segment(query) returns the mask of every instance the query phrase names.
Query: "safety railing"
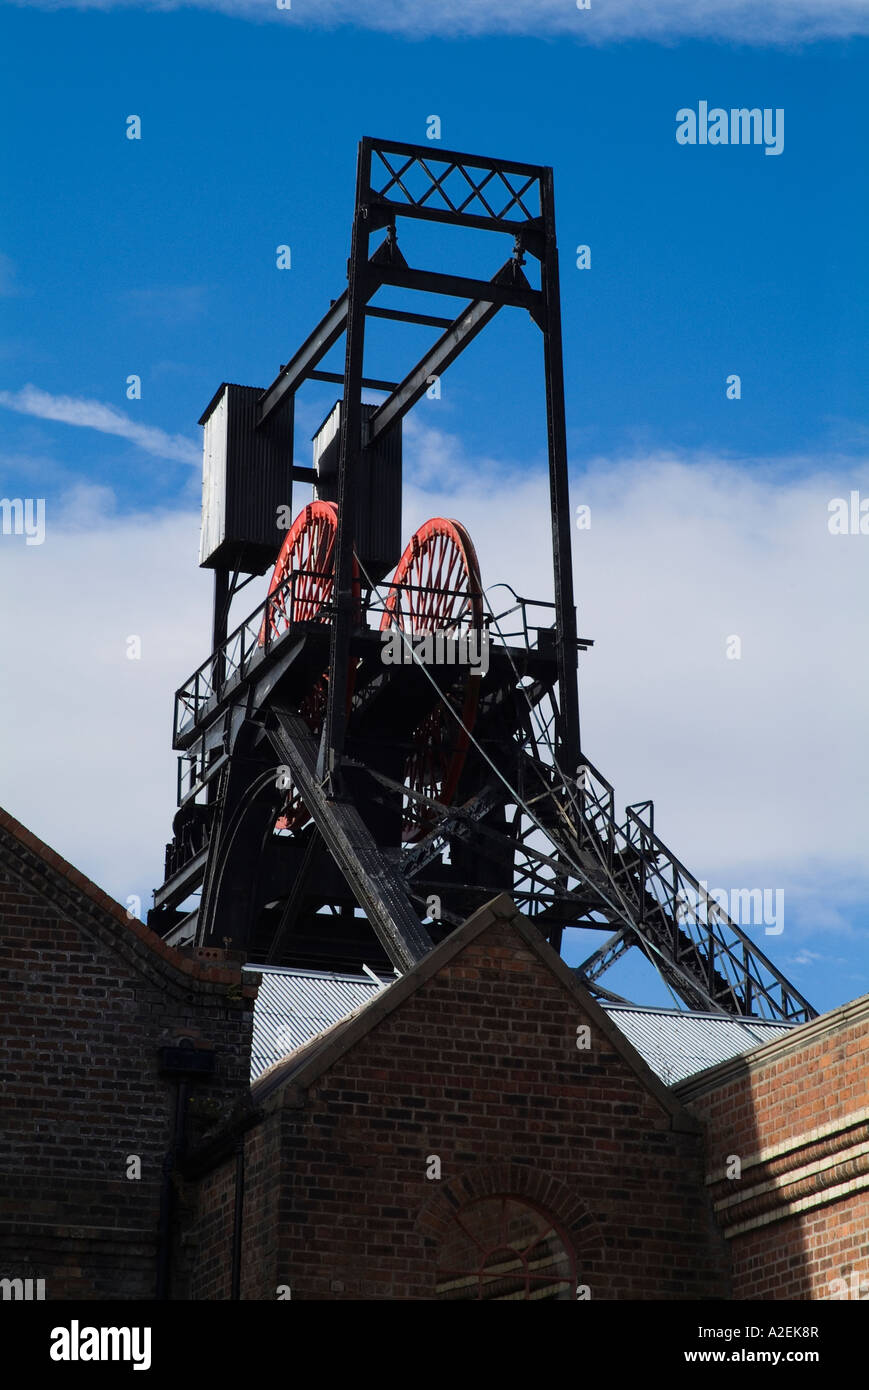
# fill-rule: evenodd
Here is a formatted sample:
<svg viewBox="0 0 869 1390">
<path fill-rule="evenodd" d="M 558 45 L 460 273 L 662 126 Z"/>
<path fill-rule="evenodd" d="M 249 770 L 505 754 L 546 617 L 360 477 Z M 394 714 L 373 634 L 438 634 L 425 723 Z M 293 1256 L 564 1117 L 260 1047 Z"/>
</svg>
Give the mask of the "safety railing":
<svg viewBox="0 0 869 1390">
<path fill-rule="evenodd" d="M 322 579 L 330 577 L 302 570 L 292 573 L 241 622 L 176 692 L 173 729 L 175 742 L 189 734 L 234 688 L 240 684 L 296 625 L 293 615 L 296 609 L 297 587 L 303 579 Z M 325 615 L 328 607 L 324 603 L 318 611 Z M 306 599 L 306 613 L 311 604 Z"/>
<path fill-rule="evenodd" d="M 753 941 L 687 868 L 678 860 L 633 809 L 628 807 L 624 832 L 637 863 L 638 888 L 646 923 L 655 918 L 657 927 L 671 938 L 675 952 L 685 951 L 689 941 L 705 963 L 707 988 L 715 998 L 727 992 L 739 1001 L 743 1013 L 805 1021 L 815 1015 L 813 1010 Z"/>
<path fill-rule="evenodd" d="M 482 597 L 471 593 L 467 588 L 455 589 L 436 586 L 404 583 L 377 586 L 368 590 L 364 605 L 369 627 L 379 628 L 385 613 L 401 619 L 403 627 L 410 623 L 410 629 L 419 634 L 438 631 L 455 635 L 464 635 L 489 626 L 490 617 L 485 613 Z M 456 611 L 449 611 L 448 600 L 456 598 L 464 601 Z"/>
<path fill-rule="evenodd" d="M 803 1022 L 814 1016 L 814 1011 L 745 932 L 655 834 L 652 821 L 652 802 L 626 808 L 624 824 L 616 823 L 613 787 L 590 763 L 584 762 L 577 772 L 577 800 L 581 811 L 577 837 L 580 845 L 592 851 L 644 935 L 666 947 L 666 955 L 700 986 L 710 999 L 745 1014 Z M 596 967 L 588 972 L 591 979 L 611 962 L 611 955 L 602 950 Z"/>
<path fill-rule="evenodd" d="M 495 589 L 507 589 L 514 601 L 497 613 L 493 605 L 489 620 L 491 634 L 506 646 L 523 648 L 528 651 L 540 651 L 546 646 L 554 646 L 556 605 L 552 602 L 525 598 L 519 595 L 509 584 L 499 583 L 486 590 L 486 596 L 491 595 Z"/>
<path fill-rule="evenodd" d="M 294 572 L 256 607 L 228 636 L 175 693 L 173 736 L 176 744 L 190 734 L 274 649 L 290 631 L 300 626 L 293 616 L 301 607 L 306 623 L 331 617 L 331 604 L 326 600 L 313 610 L 308 580 L 327 581 L 330 594 L 332 576 L 312 571 L 299 570 Z M 431 630 L 465 634 L 477 630 L 473 618 L 479 617 L 483 628 L 488 629 L 489 615 L 469 609 L 454 622 L 438 621 L 437 613 L 431 614 Z M 416 585 L 392 586 L 415 595 L 419 606 L 428 598 L 442 603 L 452 597 L 466 598 L 475 606 L 467 591 Z M 386 597 L 377 590 L 366 589 L 362 606 L 369 627 L 379 627 L 382 615 L 387 611 Z"/>
</svg>

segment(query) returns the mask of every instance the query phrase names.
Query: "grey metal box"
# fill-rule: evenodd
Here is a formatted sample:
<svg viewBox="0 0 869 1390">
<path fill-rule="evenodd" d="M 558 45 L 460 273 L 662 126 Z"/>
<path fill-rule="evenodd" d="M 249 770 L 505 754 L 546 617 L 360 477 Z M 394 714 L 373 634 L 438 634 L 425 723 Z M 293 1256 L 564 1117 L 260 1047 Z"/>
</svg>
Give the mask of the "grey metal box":
<svg viewBox="0 0 869 1390">
<path fill-rule="evenodd" d="M 363 445 L 357 491 L 356 551 L 370 578 L 377 583 L 397 564 L 402 552 L 401 517 L 402 489 L 402 436 L 400 419 L 372 448 L 366 447 L 370 419 L 378 407 L 370 404 L 362 404 L 362 437 Z M 314 466 L 319 477 L 314 490 L 318 499 L 338 501 L 337 474 L 340 445 L 342 402 L 338 401 L 315 435 L 313 441 Z"/>
<path fill-rule="evenodd" d="M 260 428 L 256 428 L 256 408 L 263 389 L 223 382 L 198 423 L 204 425 L 202 519 L 200 567 L 238 569 L 243 574 L 263 574 L 273 565 L 287 530 L 279 525 L 279 508 L 286 507 L 292 516 L 293 403 Z"/>
</svg>

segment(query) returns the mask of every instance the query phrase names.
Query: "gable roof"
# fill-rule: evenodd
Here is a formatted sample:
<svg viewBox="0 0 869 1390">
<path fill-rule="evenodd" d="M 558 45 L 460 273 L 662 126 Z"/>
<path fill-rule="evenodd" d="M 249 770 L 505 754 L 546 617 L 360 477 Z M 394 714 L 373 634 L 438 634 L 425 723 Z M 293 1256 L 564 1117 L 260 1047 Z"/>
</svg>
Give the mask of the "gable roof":
<svg viewBox="0 0 869 1390">
<path fill-rule="evenodd" d="M 738 1056 L 729 1057 L 705 1067 L 674 1087 L 675 1092 L 684 1100 L 694 1100 L 706 1092 L 780 1064 L 795 1054 L 805 1055 L 813 1046 L 824 1043 L 829 1037 L 849 1028 L 865 1029 L 869 1023 L 869 993 L 791 1028 L 787 1028 L 778 1036 L 771 1036 L 769 1040 L 758 1042 L 750 1051 Z"/>
<path fill-rule="evenodd" d="M 674 1086 L 697 1072 L 759 1047 L 803 1025 L 747 1017 L 620 1004 L 603 1004 L 606 1012 L 666 1084 Z"/>
<path fill-rule="evenodd" d="M 270 1068 L 361 1008 L 391 984 L 392 980 L 295 968 L 256 965 L 245 968 L 260 974 L 260 985 L 255 1008 L 250 1077 L 252 1084 Z M 670 1007 L 618 1004 L 603 1000 L 600 1005 L 657 1076 L 668 1086 L 675 1086 L 704 1069 L 750 1052 L 804 1025 L 719 1014 L 691 1012 Z"/>
<path fill-rule="evenodd" d="M 251 1084 L 272 1066 L 306 1045 L 314 1038 L 355 1012 L 388 986 L 391 981 L 379 982 L 371 977 L 303 969 L 271 966 L 257 964 L 245 967 L 245 974 L 256 973 L 260 978 L 253 1023 L 250 1078 Z"/>
<path fill-rule="evenodd" d="M 24 885 L 25 889 L 50 901 L 64 918 L 76 922 L 87 922 L 91 928 L 117 948 L 141 960 L 143 951 L 149 953 L 150 963 L 163 969 L 165 974 L 178 976 L 178 984 L 189 986 L 191 978 L 203 984 L 234 986 L 241 984 L 246 998 L 255 998 L 256 984 L 252 979 L 243 985 L 240 964 L 220 959 L 225 954 L 217 951 L 203 952 L 199 959 L 188 957 L 166 943 L 142 922 L 129 916 L 127 910 L 6 811 L 0 808 L 0 865 Z"/>
<path fill-rule="evenodd" d="M 266 1099 L 284 1091 L 303 1092 L 384 1019 L 401 1007 L 420 987 L 445 968 L 473 942 L 495 924 L 508 925 L 604 1035 L 614 1051 L 636 1075 L 646 1091 L 652 1094 L 671 1118 L 672 1128 L 695 1131 L 699 1124 L 661 1082 L 641 1056 L 538 931 L 516 908 L 505 892 L 477 911 L 410 971 L 390 986 L 377 991 L 372 998 L 269 1068 L 251 1085 L 251 1101 L 260 1106 Z"/>
</svg>

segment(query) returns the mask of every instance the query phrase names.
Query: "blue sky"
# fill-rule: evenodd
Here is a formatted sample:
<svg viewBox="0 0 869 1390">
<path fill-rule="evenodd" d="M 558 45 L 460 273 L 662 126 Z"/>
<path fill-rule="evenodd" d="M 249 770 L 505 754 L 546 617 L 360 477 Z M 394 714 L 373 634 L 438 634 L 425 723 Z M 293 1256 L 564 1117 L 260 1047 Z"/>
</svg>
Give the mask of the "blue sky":
<svg viewBox="0 0 869 1390">
<path fill-rule="evenodd" d="M 554 39 L 412 40 L 348 29 L 327 32 L 249 23 L 199 12 L 45 13 L 5 9 L 4 126 L 17 132 L 4 153 L 4 184 L 15 196 L 3 240 L 23 292 L 5 305 L 20 378 L 52 382 L 54 391 L 123 402 L 116 383 L 126 362 L 140 362 L 149 379 L 142 414 L 171 432 L 190 428 L 219 378 L 271 380 L 276 361 L 339 288 L 348 232 L 356 140 L 364 132 L 422 141 L 427 113 L 441 114 L 444 145 L 551 163 L 556 169 L 573 455 L 651 444 L 782 455 L 848 443 L 863 405 L 867 290 L 860 259 L 865 243 L 863 43 L 823 44 L 795 51 L 686 42 L 670 49 L 635 41 L 597 49 Z M 674 142 L 675 110 L 698 102 L 785 109 L 785 153 L 771 158 L 755 147 L 683 148 Z M 511 383 L 523 449 L 540 450 L 533 428 L 536 380 L 517 369 Z M 515 421 L 481 414 L 467 439 L 488 449 L 516 446 Z M 467 371 L 472 391 L 483 388 L 501 345 L 483 339 Z M 719 385 L 730 370 L 744 376 L 743 400 L 734 412 Z M 274 246 L 285 240 L 293 247 L 294 271 L 281 277 L 274 268 Z M 172 498 L 173 478 L 160 470 L 140 495 Z M 574 272 L 571 248 L 582 241 L 592 246 L 592 273 Z M 142 142 L 122 138 L 130 111 L 144 119 Z M 39 72 L 22 56 L 38 50 Z"/>
<path fill-rule="evenodd" d="M 0 494 L 46 498 L 47 543 L 25 549 L 19 537 L 0 537 L 5 649 L 65 652 L 23 688 L 7 666 L 1 802 L 122 900 L 156 885 L 173 808 L 169 735 L 172 690 L 206 654 L 208 582 L 195 568 L 201 411 L 222 379 L 265 385 L 344 285 L 357 139 L 365 133 L 422 143 L 429 114 L 441 116 L 443 146 L 554 165 L 561 260 L 567 401 L 574 501 L 593 501 L 594 528 L 576 539 L 580 627 L 599 643 L 582 674 L 586 746 L 625 801 L 655 796 L 662 836 L 709 882 L 785 888 L 787 931 L 760 943 L 812 1001 L 824 1008 L 869 990 L 866 828 L 866 537 L 830 537 L 827 500 L 869 486 L 866 465 L 866 6 L 825 6 L 827 34 L 792 47 L 779 5 L 754 5 L 755 30 L 730 26 L 715 4 L 657 6 L 664 32 L 638 37 L 623 5 L 596 6 L 594 32 L 571 7 L 542 5 L 537 25 L 515 5 L 479 6 L 469 35 L 447 5 L 439 31 L 430 6 L 403 7 L 418 23 L 333 4 L 280 16 L 262 4 L 160 10 L 136 4 L 0 6 L 4 201 L 0 232 Z M 441 401 L 420 403 L 409 437 L 408 530 L 440 509 L 474 520 L 491 581 L 522 576 L 527 591 L 545 590 L 545 440 L 537 331 L 516 312 L 490 329 L 446 379 Z M 676 144 L 676 110 L 698 104 L 784 109 L 784 151 Z M 391 377 L 423 350 L 425 331 L 372 335 L 371 370 Z M 313 384 L 300 403 L 297 456 L 334 398 L 331 389 Z M 412 264 L 433 264 L 437 243 L 411 228 L 401 242 Z M 490 276 L 510 249 L 499 241 L 461 266 Z M 141 673 L 122 660 L 124 633 L 148 633 Z M 746 633 L 742 663 L 723 662 L 724 637 Z M 60 719 L 60 744 L 48 751 L 40 733 L 47 718 Z M 293 270 L 275 269 L 278 244 L 292 245 Z M 591 245 L 591 270 L 575 269 L 576 244 Z M 128 374 L 142 376 L 142 400 L 125 399 Z M 725 399 L 727 374 L 741 375 L 742 399 Z M 69 814 L 84 776 L 94 801 Z M 124 138 L 130 113 L 142 117 L 142 140 Z M 69 791 L 44 794 L 55 769 Z M 516 549 L 532 513 L 535 541 Z"/>
</svg>

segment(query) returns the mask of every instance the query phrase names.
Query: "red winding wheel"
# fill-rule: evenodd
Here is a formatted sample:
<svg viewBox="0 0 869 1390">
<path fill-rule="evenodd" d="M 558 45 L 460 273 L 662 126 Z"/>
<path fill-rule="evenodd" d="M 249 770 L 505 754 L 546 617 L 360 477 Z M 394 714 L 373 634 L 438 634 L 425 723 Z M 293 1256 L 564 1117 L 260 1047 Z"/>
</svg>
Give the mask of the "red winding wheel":
<svg viewBox="0 0 869 1390">
<path fill-rule="evenodd" d="M 318 500 L 308 504 L 295 519 L 283 542 L 269 585 L 269 595 L 274 594 L 288 580 L 296 576 L 267 607 L 258 638 L 259 646 L 264 645 L 268 628 L 272 642 L 294 624 L 302 622 L 329 622 L 333 594 L 337 536 L 337 507 L 334 502 Z M 320 733 L 326 709 L 329 673 L 323 672 L 299 706 L 300 713 L 315 735 Z M 304 803 L 293 787 L 288 787 L 285 811 L 276 823 L 275 830 L 298 830 L 310 818 Z M 360 595 L 359 567 L 354 554 L 353 561 L 353 593 L 357 605 Z M 347 701 L 349 707 L 355 682 L 355 667 L 351 662 L 348 677 Z"/>
<path fill-rule="evenodd" d="M 380 630 L 395 626 L 412 636 L 443 632 L 455 638 L 483 629 L 483 603 L 478 560 L 470 536 L 458 521 L 433 517 L 415 532 L 399 563 L 385 605 Z M 453 800 L 466 757 L 479 698 L 480 682 L 466 667 L 463 681 L 459 679 L 446 697 L 461 721 L 460 725 L 440 701 L 413 733 L 413 748 L 405 764 L 405 781 L 411 789 L 447 805 Z M 404 840 L 415 841 L 426 833 L 430 820 L 421 804 L 409 798 L 405 813 Z"/>
<path fill-rule="evenodd" d="M 269 587 L 270 596 L 295 574 L 295 580 L 269 606 L 259 634 L 259 644 L 264 645 L 267 621 L 274 639 L 296 622 L 326 620 L 323 610 L 332 602 L 335 556 L 337 536 L 337 505 L 333 502 L 315 501 L 310 503 L 298 514 L 286 536 L 277 559 Z M 358 566 L 354 558 L 354 590 L 358 592 L 359 584 Z"/>
</svg>

